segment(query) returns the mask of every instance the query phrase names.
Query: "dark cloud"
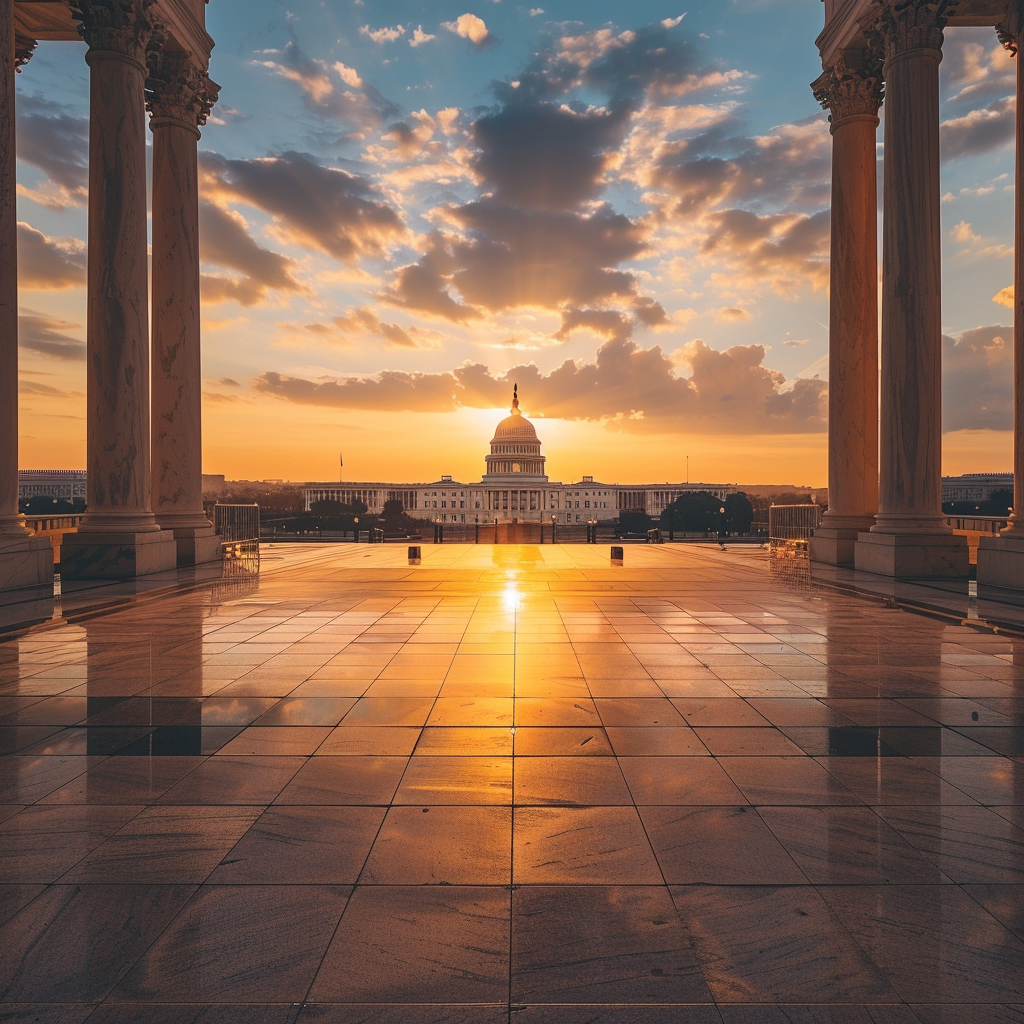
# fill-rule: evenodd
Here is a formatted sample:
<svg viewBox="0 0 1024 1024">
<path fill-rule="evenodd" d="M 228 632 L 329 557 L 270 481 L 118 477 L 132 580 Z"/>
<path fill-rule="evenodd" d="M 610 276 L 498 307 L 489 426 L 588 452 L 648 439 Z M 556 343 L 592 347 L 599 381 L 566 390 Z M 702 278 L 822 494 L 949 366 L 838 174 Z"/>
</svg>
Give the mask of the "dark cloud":
<svg viewBox="0 0 1024 1024">
<path fill-rule="evenodd" d="M 676 212 L 695 212 L 727 202 L 759 208 L 780 208 L 815 209 L 826 205 L 830 198 L 832 146 L 827 124 L 823 117 L 816 116 L 808 121 L 777 127 L 770 135 L 753 138 L 729 134 L 725 124 L 692 138 L 670 141 L 661 146 L 650 170 L 650 183 L 671 193 L 677 200 Z"/>
<path fill-rule="evenodd" d="M 339 63 L 331 65 L 324 61 L 309 57 L 300 47 L 293 37 L 282 49 L 262 51 L 260 63 L 281 77 L 298 85 L 301 90 L 304 105 L 311 113 L 348 124 L 359 132 L 374 128 L 400 114 L 399 108 L 371 85 L 363 80 L 354 69 Z"/>
<path fill-rule="evenodd" d="M 367 180 L 340 169 L 322 166 L 307 154 L 288 152 L 276 156 L 249 160 L 234 160 L 212 153 L 204 153 L 201 158 L 204 193 L 222 203 L 244 203 L 261 209 L 272 217 L 274 233 L 285 243 L 317 249 L 343 262 L 351 262 L 361 256 L 380 256 L 405 234 L 405 228 L 398 213 L 384 201 Z"/>
<path fill-rule="evenodd" d="M 647 95 L 677 96 L 734 80 L 734 74 L 708 64 L 703 60 L 698 42 L 678 28 L 680 19 L 671 19 L 616 34 L 610 27 L 573 35 L 566 33 L 559 36 L 539 52 L 513 84 L 499 84 L 495 86 L 498 97 L 509 102 L 516 94 L 546 100 L 558 98 L 581 86 L 605 95 L 613 106 L 637 107 Z"/>
<path fill-rule="evenodd" d="M 1013 429 L 1013 327 L 989 326 L 966 331 L 956 338 L 944 336 L 942 340 L 943 349 L 942 404 L 943 430 L 982 429 L 1008 431 Z"/>
<path fill-rule="evenodd" d="M 596 197 L 603 188 L 603 176 L 608 160 L 621 143 L 628 124 L 628 109 L 622 108 L 616 112 L 599 109 L 576 111 L 567 106 L 532 102 L 512 102 L 500 109 L 477 119 L 472 128 L 473 141 L 479 149 L 473 165 L 485 187 L 492 189 L 499 201 L 534 209 L 565 210 Z"/>
<path fill-rule="evenodd" d="M 81 330 L 81 325 L 65 321 L 32 311 L 19 315 L 19 347 L 49 357 L 67 361 L 84 361 L 86 357 L 86 343 L 67 334 L 68 330 Z"/>
<path fill-rule="evenodd" d="M 235 300 L 245 307 L 260 303 L 267 291 L 297 292 L 302 288 L 293 275 L 296 265 L 293 260 L 259 246 L 249 234 L 243 217 L 205 200 L 200 202 L 200 239 L 201 257 L 204 262 L 240 273 L 240 277 L 206 274 L 202 277 L 203 299 L 208 302 Z"/>
<path fill-rule="evenodd" d="M 942 158 L 946 160 L 980 155 L 1012 143 L 1015 136 L 1015 97 L 1009 96 L 993 102 L 985 107 L 973 110 L 963 116 L 943 122 L 940 129 L 940 142 Z"/>
<path fill-rule="evenodd" d="M 587 307 L 635 297 L 638 283 L 634 274 L 614 268 L 619 264 L 646 252 L 646 233 L 639 224 L 603 205 L 586 214 L 525 210 L 487 198 L 448 210 L 448 215 L 464 232 L 459 235 L 435 235 L 424 258 L 399 272 L 388 301 L 458 322 L 478 317 L 482 309 L 492 312 L 526 306 L 559 309 L 564 306 Z M 645 314 L 655 308 L 649 303 L 642 304 Z"/>
<path fill-rule="evenodd" d="M 23 222 L 18 222 L 18 269 L 19 283 L 22 287 L 43 290 L 59 290 L 83 286 L 86 282 L 86 249 L 84 244 L 76 239 L 61 239 L 48 237 L 42 232 Z"/>
<path fill-rule="evenodd" d="M 17 113 L 17 158 L 34 166 L 45 174 L 46 180 L 39 189 L 28 191 L 29 196 L 40 204 L 59 210 L 86 204 L 88 191 L 88 119 L 74 114 L 66 107 L 37 95 L 18 96 Z"/>
<path fill-rule="evenodd" d="M 763 345 L 737 346 L 721 353 L 696 340 L 683 353 L 691 371 L 689 378 L 681 375 L 659 346 L 645 349 L 623 338 L 613 338 L 602 345 L 594 362 L 568 360 L 546 375 L 533 365 L 519 365 L 499 377 L 480 364 L 466 365 L 446 373 L 410 373 L 387 370 L 373 377 L 312 381 L 265 372 L 253 382 L 258 391 L 298 403 L 373 410 L 450 411 L 461 406 L 491 408 L 502 403 L 512 381 L 518 382 L 528 414 L 571 419 L 609 422 L 631 431 L 659 431 L 671 426 L 697 430 L 713 428 L 728 434 L 824 431 L 827 384 L 816 380 L 787 381 L 781 373 L 765 368 Z"/>
<path fill-rule="evenodd" d="M 729 209 L 708 216 L 711 229 L 703 244 L 703 251 L 729 261 L 739 272 L 733 283 L 734 289 L 741 290 L 769 286 L 782 291 L 798 288 L 808 283 L 821 288 L 827 285 L 830 229 L 830 212 L 826 210 L 813 214 L 784 214 L 760 215 L 743 209 Z"/>
</svg>

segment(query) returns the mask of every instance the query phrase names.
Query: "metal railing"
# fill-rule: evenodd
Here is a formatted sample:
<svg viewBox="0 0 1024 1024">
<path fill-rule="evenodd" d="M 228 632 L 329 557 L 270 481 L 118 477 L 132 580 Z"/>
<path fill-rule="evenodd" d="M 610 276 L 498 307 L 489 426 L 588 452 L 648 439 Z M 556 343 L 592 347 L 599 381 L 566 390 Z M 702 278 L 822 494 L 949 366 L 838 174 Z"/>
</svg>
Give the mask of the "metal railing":
<svg viewBox="0 0 1024 1024">
<path fill-rule="evenodd" d="M 773 558 L 798 559 L 809 558 L 809 543 L 821 521 L 824 509 L 815 503 L 802 505 L 771 505 L 768 511 L 769 552 Z"/>
<path fill-rule="evenodd" d="M 213 507 L 215 532 L 220 536 L 224 559 L 245 561 L 251 572 L 254 562 L 257 570 L 259 559 L 260 521 L 259 504 L 218 504 Z"/>
</svg>

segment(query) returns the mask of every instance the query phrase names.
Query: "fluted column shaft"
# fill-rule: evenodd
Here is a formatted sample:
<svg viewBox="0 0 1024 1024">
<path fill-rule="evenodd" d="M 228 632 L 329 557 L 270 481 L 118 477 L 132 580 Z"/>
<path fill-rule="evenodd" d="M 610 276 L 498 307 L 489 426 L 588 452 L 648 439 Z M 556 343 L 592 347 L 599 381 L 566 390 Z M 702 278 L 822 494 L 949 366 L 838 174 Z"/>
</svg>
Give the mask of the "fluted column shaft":
<svg viewBox="0 0 1024 1024">
<path fill-rule="evenodd" d="M 867 51 L 841 55 L 813 86 L 818 100 L 829 110 L 833 140 L 831 222 L 829 384 L 829 509 L 817 534 L 816 559 L 852 564 L 857 533 L 871 528 L 878 505 L 878 338 L 876 138 L 882 92 L 880 56 Z"/>
<path fill-rule="evenodd" d="M 943 4 L 914 0 L 900 6 L 888 0 L 888 18 L 883 18 L 886 93 L 883 248 L 879 514 L 872 532 L 899 535 L 948 534 L 941 511 L 941 240 L 939 166 L 939 104 L 938 69 L 941 58 Z"/>
<path fill-rule="evenodd" d="M 189 63 L 189 57 L 163 54 L 152 65 L 149 86 L 149 106 L 153 113 L 152 284 L 152 504 L 158 521 L 162 528 L 212 530 L 202 508 L 200 271 L 199 256 L 197 148 L 200 124 L 204 123 L 217 91 L 202 72 Z"/>
<path fill-rule="evenodd" d="M 73 9 L 89 47 L 90 89 L 87 354 L 88 446 L 88 511 L 78 533 L 149 532 L 159 529 L 150 507 L 148 274 L 144 87 L 146 50 L 154 29 L 147 12 L 153 0 L 73 0 Z"/>
<path fill-rule="evenodd" d="M 1018 4 L 1011 14 L 1013 33 L 1003 37 L 1004 44 L 1017 55 L 1016 94 L 1016 157 L 1015 190 L 1014 327 L 1014 510 L 1007 528 L 1001 533 L 1014 538 L 1024 538 L 1024 65 L 1018 48 L 1024 43 L 1024 17 Z"/>
<path fill-rule="evenodd" d="M 15 37 L 13 0 L 0 0 L 0 535 L 27 535 L 18 515 L 18 319 L 16 173 L 15 100 Z"/>
</svg>

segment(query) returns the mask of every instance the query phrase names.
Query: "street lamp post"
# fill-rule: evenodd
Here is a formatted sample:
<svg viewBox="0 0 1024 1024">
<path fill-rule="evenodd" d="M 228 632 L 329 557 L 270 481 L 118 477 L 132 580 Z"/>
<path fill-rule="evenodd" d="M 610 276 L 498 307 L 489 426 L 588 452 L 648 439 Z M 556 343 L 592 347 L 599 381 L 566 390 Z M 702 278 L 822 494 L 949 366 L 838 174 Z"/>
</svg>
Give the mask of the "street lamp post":
<svg viewBox="0 0 1024 1024">
<path fill-rule="evenodd" d="M 358 515 L 353 517 L 354 527 L 354 543 L 359 543 L 358 529 L 359 519 Z"/>
<path fill-rule="evenodd" d="M 723 505 L 719 510 L 720 515 L 719 536 L 719 544 L 724 547 L 725 528 L 724 519 L 726 509 Z"/>
</svg>

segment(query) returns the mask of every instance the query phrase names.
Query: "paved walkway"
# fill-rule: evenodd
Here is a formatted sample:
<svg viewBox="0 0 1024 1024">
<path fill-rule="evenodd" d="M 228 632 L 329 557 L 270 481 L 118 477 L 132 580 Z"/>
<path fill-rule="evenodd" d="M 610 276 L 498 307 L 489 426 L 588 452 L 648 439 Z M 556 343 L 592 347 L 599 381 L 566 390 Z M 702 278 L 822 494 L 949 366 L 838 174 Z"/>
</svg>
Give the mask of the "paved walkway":
<svg viewBox="0 0 1024 1024">
<path fill-rule="evenodd" d="M 260 580 L 239 577 L 135 601 L 87 619 L 38 628 L 0 647 L 0 1020 L 97 1024 L 307 1024 L 497 1024 L 762 1024 L 1002 1024 L 1024 1016 L 1024 642 L 856 598 L 772 581 L 759 551 L 629 546 L 624 567 L 609 565 L 607 546 L 424 546 L 422 566 L 408 567 L 403 546 L 280 546 L 266 549 Z"/>
</svg>

